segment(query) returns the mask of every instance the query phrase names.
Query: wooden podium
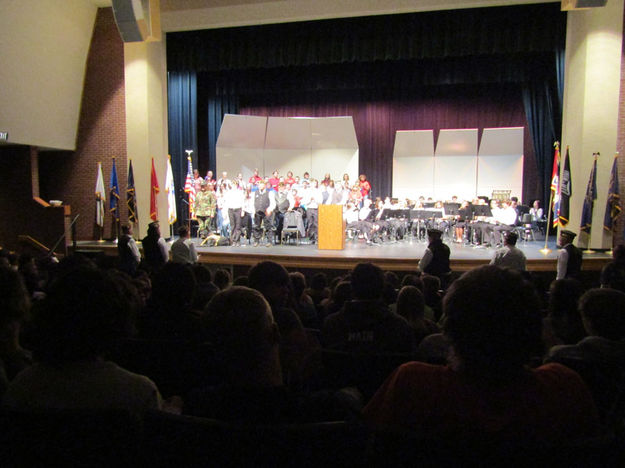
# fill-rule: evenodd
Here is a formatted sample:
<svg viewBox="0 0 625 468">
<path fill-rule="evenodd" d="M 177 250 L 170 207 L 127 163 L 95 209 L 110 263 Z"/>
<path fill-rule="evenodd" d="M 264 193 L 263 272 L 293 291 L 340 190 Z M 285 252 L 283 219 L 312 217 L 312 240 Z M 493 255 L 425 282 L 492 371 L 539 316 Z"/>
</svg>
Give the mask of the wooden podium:
<svg viewBox="0 0 625 468">
<path fill-rule="evenodd" d="M 318 209 L 318 248 L 330 250 L 343 250 L 345 241 L 345 223 L 343 219 L 343 209 L 342 205 L 320 205 Z"/>
</svg>

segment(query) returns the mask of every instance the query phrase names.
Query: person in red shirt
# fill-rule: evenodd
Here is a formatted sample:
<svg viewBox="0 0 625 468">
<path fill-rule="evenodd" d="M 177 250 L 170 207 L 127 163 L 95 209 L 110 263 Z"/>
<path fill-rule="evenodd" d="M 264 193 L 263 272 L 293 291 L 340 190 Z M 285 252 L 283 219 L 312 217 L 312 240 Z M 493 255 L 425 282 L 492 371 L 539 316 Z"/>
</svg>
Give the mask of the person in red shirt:
<svg viewBox="0 0 625 468">
<path fill-rule="evenodd" d="M 257 189 L 259 182 L 263 179 L 259 176 L 258 169 L 256 168 L 254 169 L 254 173 L 249 179 L 249 184 L 252 188 L 253 190 Z"/>
<path fill-rule="evenodd" d="M 367 179 L 365 174 L 361 174 L 359 177 L 359 185 L 362 196 L 363 199 L 368 198 L 369 198 L 369 194 L 371 190 L 371 185 L 369 181 Z"/>
<path fill-rule="evenodd" d="M 469 271 L 451 285 L 444 299 L 444 332 L 451 343 L 449 365 L 442 366 L 413 362 L 402 365 L 391 374 L 363 410 L 365 420 L 378 427 L 409 430 L 433 439 L 474 441 L 497 440 L 519 443 L 548 443 L 569 442 L 598 435 L 600 428 L 597 410 L 588 389 L 578 374 L 566 367 L 554 363 L 531 368 L 526 365 L 532 357 L 542 354 L 542 324 L 538 297 L 532 285 L 516 271 L 489 265 Z"/>
<path fill-rule="evenodd" d="M 279 174 L 277 170 L 276 170 L 272 173 L 272 177 L 268 180 L 269 184 L 272 189 L 277 191 L 280 181 Z"/>
<path fill-rule="evenodd" d="M 287 176 L 284 181 L 285 185 L 289 188 L 296 182 L 295 178 L 293 177 L 293 173 L 292 171 L 288 171 L 287 174 Z"/>
</svg>

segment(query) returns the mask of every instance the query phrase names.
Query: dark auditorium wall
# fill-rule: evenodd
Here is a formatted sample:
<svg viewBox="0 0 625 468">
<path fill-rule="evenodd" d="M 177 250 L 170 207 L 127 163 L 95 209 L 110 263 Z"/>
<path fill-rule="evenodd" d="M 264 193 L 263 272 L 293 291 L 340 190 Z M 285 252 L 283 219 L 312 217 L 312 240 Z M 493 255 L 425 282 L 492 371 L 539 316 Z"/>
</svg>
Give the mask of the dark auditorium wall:
<svg viewBox="0 0 625 468">
<path fill-rule="evenodd" d="M 0 211 L 2 218 L 0 225 L 0 246 L 9 250 L 17 250 L 22 252 L 28 249 L 26 244 L 20 245 L 18 241 L 18 235 L 28 235 L 50 249 L 60 238 L 64 231 L 64 223 L 63 208 L 45 208 L 34 200 L 33 181 L 36 185 L 38 176 L 36 163 L 37 159 L 37 149 L 26 146 L 16 146 L 0 146 Z M 38 249 L 31 252 L 37 255 Z M 57 251 L 62 252 L 63 245 Z"/>
<path fill-rule="evenodd" d="M 105 189 L 108 190 L 112 165 L 112 155 L 116 157 L 117 174 L 120 187 L 120 210 L 122 223 L 128 220 L 125 199 L 127 168 L 125 96 L 124 75 L 124 46 L 116 26 L 111 8 L 100 8 L 97 15 L 87 62 L 76 148 L 75 152 L 43 152 L 40 156 L 41 192 L 44 199 L 59 199 L 71 205 L 73 215 L 80 214 L 76 226 L 76 239 L 81 240 L 98 238 L 95 226 L 95 189 L 98 161 L 102 162 Z M 105 219 L 104 238 L 111 237 L 111 217 L 107 215 Z M 109 197 L 107 192 L 106 211 Z"/>
</svg>

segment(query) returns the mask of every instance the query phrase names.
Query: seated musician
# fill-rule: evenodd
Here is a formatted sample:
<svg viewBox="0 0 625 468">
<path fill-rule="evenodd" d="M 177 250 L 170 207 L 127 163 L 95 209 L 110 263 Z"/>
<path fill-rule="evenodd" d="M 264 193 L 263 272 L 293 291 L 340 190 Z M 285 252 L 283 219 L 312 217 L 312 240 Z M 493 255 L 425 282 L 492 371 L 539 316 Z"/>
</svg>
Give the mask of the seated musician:
<svg viewBox="0 0 625 468">
<path fill-rule="evenodd" d="M 512 231 L 517 221 L 518 216 L 516 211 L 510 202 L 504 201 L 501 205 L 502 208 L 493 213 L 496 223 L 492 230 L 491 245 L 503 244 L 503 234 Z"/>
<path fill-rule="evenodd" d="M 472 212 L 470 204 L 468 201 L 463 201 L 460 207 L 456 216 L 455 233 L 455 243 L 464 243 L 464 238 L 466 225 L 472 216 Z"/>
</svg>

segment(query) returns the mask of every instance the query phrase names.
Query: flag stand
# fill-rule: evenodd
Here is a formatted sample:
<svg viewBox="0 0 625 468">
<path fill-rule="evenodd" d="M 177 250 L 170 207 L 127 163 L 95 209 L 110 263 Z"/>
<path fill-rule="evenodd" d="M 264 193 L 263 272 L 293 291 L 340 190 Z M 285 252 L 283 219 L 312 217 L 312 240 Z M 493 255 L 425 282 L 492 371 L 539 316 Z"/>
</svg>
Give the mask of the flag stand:
<svg viewBox="0 0 625 468">
<path fill-rule="evenodd" d="M 554 197 L 554 191 L 552 188 L 550 191 L 549 208 L 548 207 L 547 225 L 545 231 L 545 241 L 544 248 L 539 250 L 543 255 L 547 255 L 553 251 L 548 248 L 548 243 L 550 227 L 553 227 L 553 223 L 551 219 L 553 199 Z M 553 144 L 558 150 L 559 154 L 559 142 L 557 141 Z M 557 245 L 557 235 L 556 237 L 556 247 Z M 556 235 L 557 233 L 557 225 L 556 227 Z"/>
</svg>

